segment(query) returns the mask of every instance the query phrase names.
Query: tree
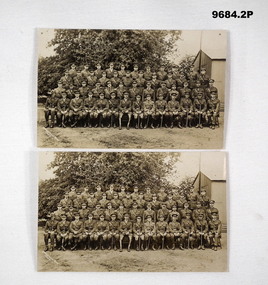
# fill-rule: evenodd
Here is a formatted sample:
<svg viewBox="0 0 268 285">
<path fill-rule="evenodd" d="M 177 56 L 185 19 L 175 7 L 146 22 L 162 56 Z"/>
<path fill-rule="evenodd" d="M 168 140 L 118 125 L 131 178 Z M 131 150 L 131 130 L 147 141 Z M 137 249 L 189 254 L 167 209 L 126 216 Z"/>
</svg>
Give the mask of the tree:
<svg viewBox="0 0 268 285">
<path fill-rule="evenodd" d="M 156 193 L 162 185 L 167 189 L 174 187 L 165 177 L 171 172 L 172 167 L 179 157 L 178 153 L 129 153 L 131 152 L 123 153 L 119 152 L 113 153 L 64 152 L 57 152 L 54 160 L 48 167 L 54 169 L 55 178 L 39 182 L 39 216 L 42 217 L 48 212 L 55 210 L 59 201 L 63 198 L 64 194 L 69 192 L 71 186 L 74 185 L 78 188 L 88 185 L 93 191 L 97 184 L 101 183 L 104 189 L 113 182 L 116 186 L 123 184 L 132 191 L 133 183 L 138 183 L 140 189 L 144 189 L 144 186 L 150 186 Z"/>
<path fill-rule="evenodd" d="M 186 55 L 180 62 L 180 69 L 184 74 L 188 74 L 190 70 L 190 66 L 192 65 L 195 58 L 195 56 L 193 55 Z"/>
</svg>

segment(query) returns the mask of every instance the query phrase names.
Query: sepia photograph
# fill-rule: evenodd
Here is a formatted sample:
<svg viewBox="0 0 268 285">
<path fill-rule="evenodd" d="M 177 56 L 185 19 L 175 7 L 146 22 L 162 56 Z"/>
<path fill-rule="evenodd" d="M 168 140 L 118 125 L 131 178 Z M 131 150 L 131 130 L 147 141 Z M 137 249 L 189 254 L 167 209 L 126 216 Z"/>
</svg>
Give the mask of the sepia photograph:
<svg viewBox="0 0 268 285">
<path fill-rule="evenodd" d="M 217 151 L 207 152 L 56 152 L 40 151 L 39 156 L 38 246 L 38 271 L 46 272 L 54 271 L 95 272 L 228 272 L 227 247 L 227 220 L 226 153 Z"/>
<path fill-rule="evenodd" d="M 107 148 L 120 149 L 124 148 L 159 149 L 222 149 L 224 141 L 225 79 L 226 71 L 227 31 L 221 30 L 101 30 L 76 29 L 38 29 L 38 73 L 37 96 L 37 147 L 48 148 Z"/>
</svg>

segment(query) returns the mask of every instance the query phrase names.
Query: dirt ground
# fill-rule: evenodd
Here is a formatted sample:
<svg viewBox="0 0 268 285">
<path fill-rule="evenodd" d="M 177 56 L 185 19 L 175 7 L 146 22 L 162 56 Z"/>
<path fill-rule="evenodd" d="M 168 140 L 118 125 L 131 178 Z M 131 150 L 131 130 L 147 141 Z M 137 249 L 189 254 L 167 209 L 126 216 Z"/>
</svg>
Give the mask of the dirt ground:
<svg viewBox="0 0 268 285">
<path fill-rule="evenodd" d="M 124 127 L 122 130 L 105 128 L 69 128 L 63 129 L 58 127 L 47 129 L 44 128 L 44 122 L 38 122 L 38 147 L 51 148 L 116 148 L 145 149 L 218 149 L 223 147 L 223 120 L 224 114 L 222 113 L 220 117 L 220 127 L 213 130 L 209 128 L 198 129 L 194 128 L 188 128 L 180 129 L 176 128 L 148 129 L 143 129 L 139 130 L 133 129 L 128 130 Z"/>
<path fill-rule="evenodd" d="M 82 250 L 61 252 L 63 251 L 43 252 L 44 245 L 42 231 L 43 230 L 39 229 L 38 238 L 38 271 L 52 271 L 105 272 L 224 272 L 228 270 L 227 261 L 227 234 L 223 234 L 222 241 L 222 249 L 216 252 L 210 249 L 204 251 L 196 250 L 166 250 L 139 252 L 132 250 L 130 253 L 125 250 L 123 252 L 106 250 L 102 251 L 86 251 Z"/>
</svg>

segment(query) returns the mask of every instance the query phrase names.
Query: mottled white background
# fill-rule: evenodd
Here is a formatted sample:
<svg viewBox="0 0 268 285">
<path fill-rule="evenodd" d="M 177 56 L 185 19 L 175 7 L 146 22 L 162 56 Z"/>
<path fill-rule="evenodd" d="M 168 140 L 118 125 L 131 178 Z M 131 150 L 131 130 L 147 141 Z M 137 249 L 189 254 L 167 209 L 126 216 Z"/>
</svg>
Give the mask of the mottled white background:
<svg viewBox="0 0 268 285">
<path fill-rule="evenodd" d="M 267 50 L 268 2 L 264 0 L 253 1 L 245 0 L 198 1 L 160 0 L 106 0 L 75 0 L 33 0 L 15 1 L 0 0 L 0 100 L 1 104 L 0 119 L 0 191 L 0 284 L 94 284 L 244 284 L 268 284 L 268 244 L 267 240 L 268 228 L 267 162 L 268 158 L 268 141 L 267 118 L 268 103 L 267 84 L 267 69 L 268 63 Z M 36 273 L 36 262 L 37 171 L 36 124 L 36 70 L 37 46 L 35 28 L 52 28 L 177 29 L 229 29 L 229 62 L 227 84 L 225 150 L 229 153 L 229 269 L 230 273 L 124 273 Z M 254 16 L 250 19 L 213 19 L 210 14 L 214 10 L 254 10 Z"/>
</svg>

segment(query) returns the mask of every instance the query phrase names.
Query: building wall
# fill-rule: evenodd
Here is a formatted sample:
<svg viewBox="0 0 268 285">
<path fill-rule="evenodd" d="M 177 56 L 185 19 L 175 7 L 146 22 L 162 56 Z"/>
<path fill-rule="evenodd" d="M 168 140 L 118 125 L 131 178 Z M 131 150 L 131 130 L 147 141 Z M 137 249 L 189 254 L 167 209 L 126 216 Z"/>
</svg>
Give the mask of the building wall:
<svg viewBox="0 0 268 285">
<path fill-rule="evenodd" d="M 212 78 L 215 80 L 214 86 L 218 89 L 218 98 L 219 98 L 221 102 L 221 106 L 224 106 L 225 90 L 225 73 L 226 61 L 224 60 L 212 60 L 211 77 Z"/>
<path fill-rule="evenodd" d="M 212 181 L 211 186 L 211 199 L 214 200 L 215 200 L 215 206 L 219 211 L 219 215 L 220 219 L 225 226 L 227 223 L 227 218 L 226 199 L 226 182 L 222 181 Z"/>
</svg>

